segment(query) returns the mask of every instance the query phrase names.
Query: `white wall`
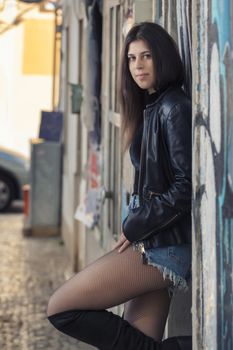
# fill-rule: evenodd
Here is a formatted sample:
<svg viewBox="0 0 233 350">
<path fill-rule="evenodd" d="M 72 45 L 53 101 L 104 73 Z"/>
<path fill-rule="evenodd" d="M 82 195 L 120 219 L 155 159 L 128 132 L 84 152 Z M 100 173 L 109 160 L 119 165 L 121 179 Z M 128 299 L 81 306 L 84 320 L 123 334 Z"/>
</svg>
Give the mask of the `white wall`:
<svg viewBox="0 0 233 350">
<path fill-rule="evenodd" d="M 29 157 L 30 146 L 29 148 L 29 139 L 37 137 L 38 135 L 40 119 L 40 110 L 51 110 L 52 106 L 52 99 L 51 95 L 52 87 L 52 76 L 44 76 L 22 75 L 23 43 L 23 25 L 19 25 L 14 28 L 0 35 L 0 145 L 16 150 Z"/>
</svg>

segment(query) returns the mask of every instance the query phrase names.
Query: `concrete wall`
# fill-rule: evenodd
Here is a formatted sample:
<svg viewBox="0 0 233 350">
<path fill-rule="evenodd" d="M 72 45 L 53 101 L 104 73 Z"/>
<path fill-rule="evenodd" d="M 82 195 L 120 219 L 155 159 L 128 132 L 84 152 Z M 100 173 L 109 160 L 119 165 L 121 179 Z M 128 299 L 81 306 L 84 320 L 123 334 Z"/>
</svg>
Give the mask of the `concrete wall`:
<svg viewBox="0 0 233 350">
<path fill-rule="evenodd" d="M 233 138 L 232 95 L 232 16 L 233 10 L 231 1 L 219 1 L 213 0 L 208 2 L 198 1 L 193 2 L 193 74 L 194 78 L 193 87 L 193 107 L 194 119 L 193 142 L 193 288 L 193 321 L 194 349 L 224 350 L 233 348 L 233 285 L 232 281 L 233 215 L 232 207 L 233 199 L 233 166 L 232 144 Z"/>
</svg>

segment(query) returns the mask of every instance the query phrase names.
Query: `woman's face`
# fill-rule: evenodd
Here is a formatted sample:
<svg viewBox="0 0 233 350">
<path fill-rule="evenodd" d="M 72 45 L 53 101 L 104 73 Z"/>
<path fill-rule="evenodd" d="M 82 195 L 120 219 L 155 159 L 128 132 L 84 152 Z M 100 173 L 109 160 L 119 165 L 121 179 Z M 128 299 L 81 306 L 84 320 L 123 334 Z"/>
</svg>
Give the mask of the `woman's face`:
<svg viewBox="0 0 233 350">
<path fill-rule="evenodd" d="M 128 57 L 129 69 L 133 79 L 138 86 L 143 89 L 148 90 L 149 94 L 155 91 L 154 87 L 155 85 L 155 71 L 152 57 L 152 53 L 147 44 L 144 40 L 136 40 L 131 42 L 129 46 L 128 53 Z"/>
</svg>

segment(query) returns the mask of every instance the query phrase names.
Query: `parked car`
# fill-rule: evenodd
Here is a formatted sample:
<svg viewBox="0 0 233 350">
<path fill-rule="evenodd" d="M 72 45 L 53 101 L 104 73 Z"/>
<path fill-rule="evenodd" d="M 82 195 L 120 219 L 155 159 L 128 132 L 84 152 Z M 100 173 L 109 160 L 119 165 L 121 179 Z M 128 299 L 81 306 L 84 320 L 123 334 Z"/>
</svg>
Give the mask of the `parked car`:
<svg viewBox="0 0 233 350">
<path fill-rule="evenodd" d="M 0 212 L 5 211 L 8 209 L 12 201 L 16 199 L 23 199 L 23 193 L 22 189 L 23 185 L 29 183 L 29 160 L 25 157 L 17 152 L 12 151 L 0 146 Z"/>
</svg>

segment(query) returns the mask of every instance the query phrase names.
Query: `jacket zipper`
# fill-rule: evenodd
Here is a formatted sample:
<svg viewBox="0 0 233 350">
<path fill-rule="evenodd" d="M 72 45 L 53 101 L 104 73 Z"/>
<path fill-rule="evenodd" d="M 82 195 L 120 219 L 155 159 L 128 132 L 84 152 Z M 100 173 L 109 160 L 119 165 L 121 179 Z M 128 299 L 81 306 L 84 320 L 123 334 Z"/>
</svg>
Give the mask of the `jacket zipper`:
<svg viewBox="0 0 233 350">
<path fill-rule="evenodd" d="M 156 230 L 159 230 L 171 223 L 171 222 L 175 220 L 175 218 L 176 218 L 181 214 L 175 214 L 174 216 L 165 223 L 163 223 L 163 224 L 156 228 Z M 154 229 L 152 230 L 145 235 L 141 238 L 139 239 L 142 240 L 146 238 L 151 235 L 154 231 Z"/>
<path fill-rule="evenodd" d="M 145 139 L 146 121 L 146 114 L 144 109 L 143 114 L 143 132 L 141 145 L 140 160 L 140 168 L 138 184 L 138 189 L 139 201 L 139 205 L 141 206 L 143 201 L 142 200 L 142 180 L 144 164 L 145 154 L 144 150 L 145 146 Z"/>
<path fill-rule="evenodd" d="M 149 195 L 149 199 L 153 198 L 151 197 L 154 196 L 158 196 L 162 194 L 160 193 L 155 192 L 151 191 L 148 191 Z"/>
<path fill-rule="evenodd" d="M 138 191 L 139 201 L 139 205 L 142 205 L 143 201 L 142 188 L 143 175 L 143 171 L 145 160 L 145 150 L 144 152 L 146 142 L 148 139 L 145 134 L 148 132 L 148 125 L 146 125 L 146 111 L 144 108 L 143 115 L 143 130 L 141 147 L 140 162 L 140 167 L 138 183 Z"/>
</svg>

